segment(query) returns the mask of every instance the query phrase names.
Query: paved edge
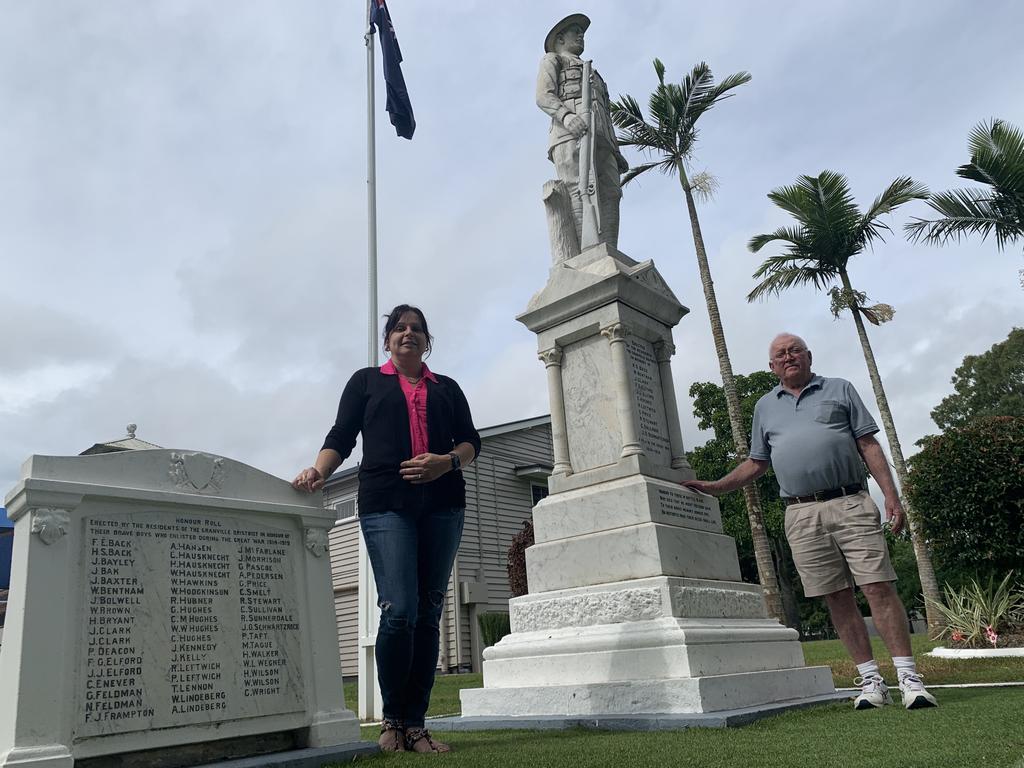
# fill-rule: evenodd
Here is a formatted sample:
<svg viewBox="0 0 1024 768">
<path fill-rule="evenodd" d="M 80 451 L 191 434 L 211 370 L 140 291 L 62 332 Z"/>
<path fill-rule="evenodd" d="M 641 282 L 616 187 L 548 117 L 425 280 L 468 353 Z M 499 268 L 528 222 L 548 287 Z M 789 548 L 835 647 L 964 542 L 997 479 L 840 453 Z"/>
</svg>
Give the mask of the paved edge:
<svg viewBox="0 0 1024 768">
<path fill-rule="evenodd" d="M 294 750 L 244 758 L 202 764 L 194 768 L 320 768 L 325 762 L 339 763 L 350 762 L 359 757 L 375 754 L 381 750 L 376 742 L 360 741 L 342 745 Z"/>
<path fill-rule="evenodd" d="M 447 717 L 428 719 L 430 730 L 443 731 L 471 731 L 516 729 L 539 730 L 559 730 L 578 728 L 623 731 L 675 730 L 694 727 L 717 728 L 738 727 L 785 712 L 851 699 L 850 692 L 837 691 L 831 694 L 752 707 L 705 713 L 676 713 L 654 714 L 578 716 L 561 715 L 541 716 L 493 716 Z"/>
</svg>

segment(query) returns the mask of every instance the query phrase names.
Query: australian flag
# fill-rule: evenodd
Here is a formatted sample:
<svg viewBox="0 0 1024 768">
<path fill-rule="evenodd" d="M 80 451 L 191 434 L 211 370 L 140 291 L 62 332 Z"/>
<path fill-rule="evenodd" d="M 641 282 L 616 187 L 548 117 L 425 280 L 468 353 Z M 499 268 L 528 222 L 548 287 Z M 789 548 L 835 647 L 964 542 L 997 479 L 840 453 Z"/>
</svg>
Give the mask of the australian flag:
<svg viewBox="0 0 1024 768">
<path fill-rule="evenodd" d="M 386 106 L 391 122 L 395 127 L 398 136 L 408 139 L 412 138 L 416 125 L 412 107 L 400 65 L 403 59 L 385 0 L 370 0 L 371 10 L 371 22 L 380 32 L 379 36 L 383 58 L 383 68 L 387 95 Z"/>
</svg>

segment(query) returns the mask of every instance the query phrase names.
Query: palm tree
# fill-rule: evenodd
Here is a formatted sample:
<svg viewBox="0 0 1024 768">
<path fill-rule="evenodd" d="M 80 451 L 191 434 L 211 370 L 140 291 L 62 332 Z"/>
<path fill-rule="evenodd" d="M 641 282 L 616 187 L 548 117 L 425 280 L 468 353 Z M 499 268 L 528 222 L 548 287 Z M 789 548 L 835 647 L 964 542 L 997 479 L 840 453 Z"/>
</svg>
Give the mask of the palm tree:
<svg viewBox="0 0 1024 768">
<path fill-rule="evenodd" d="M 885 303 L 868 307 L 866 294 L 853 289 L 848 272 L 849 260 L 877 241 L 882 241 L 884 231 L 892 231 L 880 218 L 913 199 L 927 199 L 928 190 L 908 177 L 896 178 L 863 214 L 853 199 L 846 177 L 838 173 L 824 170 L 818 177 L 801 176 L 794 185 L 781 187 L 768 194 L 769 199 L 796 219 L 798 225 L 755 236 L 749 242 L 749 250 L 756 253 L 769 243 L 779 241 L 786 245 L 785 253 L 766 259 L 752 276 L 759 281 L 747 298 L 752 301 L 797 285 L 810 284 L 821 290 L 831 286 L 832 311 L 835 316 L 847 308 L 852 313 L 901 488 L 907 488 L 907 469 L 887 399 L 865 328 L 864 318 L 876 326 L 892 318 L 894 309 Z M 929 627 L 936 630 L 941 620 L 930 605 L 941 599 L 929 553 L 916 515 L 909 505 L 904 505 L 926 603 Z"/>
<path fill-rule="evenodd" d="M 659 84 L 649 99 L 650 121 L 646 120 L 637 101 L 627 94 L 611 104 L 612 119 L 621 132 L 618 138 L 620 146 L 633 146 L 655 159 L 630 170 L 623 176 L 623 185 L 654 167 L 668 175 L 677 175 L 686 201 L 697 259 L 725 393 L 733 441 L 740 461 L 745 459 L 749 451 L 731 364 L 693 194 L 698 184 L 688 175 L 687 164 L 692 159 L 697 137 L 696 124 L 699 118 L 716 104 L 732 95 L 728 92 L 752 79 L 747 71 L 733 74 L 716 84 L 707 63 L 698 63 L 679 85 L 665 82 L 665 66 L 658 58 L 653 61 Z M 785 624 L 785 616 L 759 496 L 754 483 L 743 488 L 752 535 L 759 576 L 769 614 Z"/>
<path fill-rule="evenodd" d="M 1000 120 L 994 120 L 990 123 L 980 123 L 970 132 L 968 144 L 972 160 L 957 169 L 957 176 L 987 185 L 988 188 L 955 189 L 935 194 L 928 199 L 929 205 L 943 217 L 932 220 L 916 218 L 904 227 L 911 241 L 923 240 L 932 244 L 943 244 L 970 234 L 980 234 L 983 241 L 991 232 L 995 234 L 996 244 L 1000 250 L 1007 244 L 1024 238 L 1024 135 L 1019 128 Z"/>
</svg>

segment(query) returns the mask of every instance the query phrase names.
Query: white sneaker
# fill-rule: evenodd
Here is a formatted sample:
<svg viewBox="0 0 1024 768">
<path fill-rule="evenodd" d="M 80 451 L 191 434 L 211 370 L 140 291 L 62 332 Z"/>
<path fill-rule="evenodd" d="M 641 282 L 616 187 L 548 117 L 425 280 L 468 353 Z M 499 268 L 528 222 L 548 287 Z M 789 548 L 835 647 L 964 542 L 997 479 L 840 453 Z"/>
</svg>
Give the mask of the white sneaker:
<svg viewBox="0 0 1024 768">
<path fill-rule="evenodd" d="M 925 689 L 920 675 L 916 673 L 907 673 L 899 677 L 899 687 L 905 709 L 914 709 L 938 706 L 934 696 Z"/>
<path fill-rule="evenodd" d="M 885 705 L 894 703 L 882 676 L 876 674 L 863 677 L 857 677 L 853 683 L 861 688 L 861 692 L 854 700 L 854 709 L 861 710 L 876 708 L 880 708 Z"/>
</svg>

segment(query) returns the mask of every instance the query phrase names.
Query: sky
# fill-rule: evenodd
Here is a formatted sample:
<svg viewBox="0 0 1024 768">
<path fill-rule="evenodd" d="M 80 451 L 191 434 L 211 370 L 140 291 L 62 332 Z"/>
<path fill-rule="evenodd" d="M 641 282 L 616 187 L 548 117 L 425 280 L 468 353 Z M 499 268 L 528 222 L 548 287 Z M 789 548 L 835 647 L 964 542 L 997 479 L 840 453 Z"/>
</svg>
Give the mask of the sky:
<svg viewBox="0 0 1024 768">
<path fill-rule="evenodd" d="M 342 386 L 368 359 L 365 9 L 359 0 L 92 0 L 39 0 L 0 8 L 0 493 L 12 488 L 30 454 L 68 455 L 125 435 L 125 424 L 137 423 L 139 438 L 165 447 L 215 452 L 287 479 L 312 461 L 334 417 Z M 771 189 L 829 168 L 845 174 L 863 206 L 898 176 L 910 175 L 936 191 L 961 185 L 954 168 L 967 161 L 966 136 L 976 123 L 996 117 L 1024 126 L 1019 74 L 1024 68 L 1024 4 L 1007 0 L 978 4 L 943 0 L 692 3 L 628 2 L 429 3 L 393 0 L 390 4 L 418 126 L 412 141 L 397 138 L 386 118 L 378 54 L 377 147 L 380 311 L 404 301 L 422 306 L 437 342 L 429 366 L 460 381 L 480 428 L 547 413 L 546 383 L 534 336 L 514 318 L 546 281 L 550 260 L 541 188 L 555 173 L 546 156 L 547 117 L 534 104 L 534 84 L 547 30 L 569 12 L 586 12 L 592 20 L 585 47 L 615 97 L 630 93 L 644 105 L 656 82 L 651 60 L 661 58 L 674 81 L 704 60 L 718 77 L 745 69 L 754 79 L 702 118 L 692 170 L 712 172 L 720 188 L 698 209 L 735 372 L 767 368 L 767 343 L 780 330 L 801 334 L 813 352 L 815 372 L 850 379 L 876 414 L 863 358 L 849 314 L 833 320 L 826 295 L 804 287 L 756 304 L 745 302 L 760 256 L 745 249 L 750 236 L 790 223 L 765 196 Z M 901 225 L 930 209 L 916 202 L 896 212 L 888 240 L 850 262 L 854 286 L 897 310 L 893 322 L 869 331 L 906 455 L 921 436 L 937 431 L 928 413 L 949 391 L 951 374 L 966 355 L 983 352 L 1024 322 L 1021 246 L 1000 253 L 990 240 L 937 248 L 905 242 Z M 720 380 L 684 204 L 676 179 L 650 174 L 625 188 L 619 249 L 640 262 L 651 258 L 689 312 L 676 327 L 673 370 L 687 447 L 706 441 L 692 416 L 691 383 Z"/>
</svg>

